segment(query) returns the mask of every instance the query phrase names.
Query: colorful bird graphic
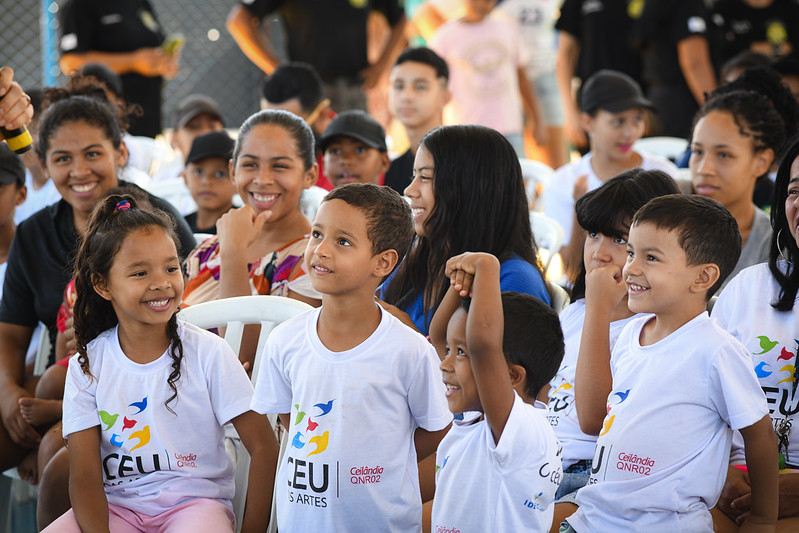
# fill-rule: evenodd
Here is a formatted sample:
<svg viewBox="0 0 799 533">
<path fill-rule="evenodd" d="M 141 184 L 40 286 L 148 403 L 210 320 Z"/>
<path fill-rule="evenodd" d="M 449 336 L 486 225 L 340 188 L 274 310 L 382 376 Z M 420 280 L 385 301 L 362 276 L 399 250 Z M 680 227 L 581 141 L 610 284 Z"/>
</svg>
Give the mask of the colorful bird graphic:
<svg viewBox="0 0 799 533">
<path fill-rule="evenodd" d="M 552 396 L 561 390 L 569 390 L 573 388 L 573 387 L 570 383 L 566 382 L 557 387 L 552 393 Z"/>
<path fill-rule="evenodd" d="M 785 372 L 785 371 L 789 372 L 790 376 L 777 382 L 777 384 L 785 382 L 792 382 L 794 378 L 794 375 L 796 371 L 796 369 L 794 365 L 784 365 L 780 370 L 780 372 Z"/>
<path fill-rule="evenodd" d="M 111 414 L 105 411 L 101 410 L 98 413 L 103 424 L 108 425 L 102 431 L 107 431 L 113 427 L 119 415 L 117 414 Z"/>
<path fill-rule="evenodd" d="M 608 433 L 611 428 L 615 419 L 615 415 L 610 415 L 612 416 L 607 417 L 604 422 L 603 425 L 603 429 L 599 436 L 603 436 Z"/>
<path fill-rule="evenodd" d="M 111 436 L 110 442 L 111 444 L 117 447 L 121 447 L 123 443 L 121 436 L 115 433 Z"/>
<path fill-rule="evenodd" d="M 138 439 L 139 443 L 135 446 L 130 449 L 131 452 L 136 449 L 145 446 L 150 440 L 150 429 L 149 425 L 143 428 L 142 430 L 132 433 L 128 439 L 129 442 L 133 439 Z"/>
<path fill-rule="evenodd" d="M 297 410 L 297 412 L 295 420 L 294 425 L 298 425 L 303 419 L 305 417 L 306 413 L 299 410 L 299 405 L 295 403 L 295 407 Z"/>
<path fill-rule="evenodd" d="M 788 351 L 786 347 L 782 347 L 781 353 L 777 358 L 777 360 L 790 360 L 794 358 L 796 356 L 792 352 Z"/>
<path fill-rule="evenodd" d="M 142 401 L 130 403 L 129 406 L 139 409 L 136 413 L 132 413 L 135 414 L 133 415 L 141 413 L 145 408 L 146 410 L 148 397 L 144 397 Z"/>
<path fill-rule="evenodd" d="M 312 421 L 310 417 L 309 417 L 307 426 L 306 431 L 312 432 L 313 431 L 318 427 L 318 423 Z"/>
<path fill-rule="evenodd" d="M 761 355 L 769 351 L 775 347 L 778 343 L 778 341 L 773 341 L 766 336 L 758 336 L 757 339 L 759 339 L 760 347 L 762 351 L 758 353 L 754 353 L 754 355 Z"/>
<path fill-rule="evenodd" d="M 292 441 L 292 446 L 298 449 L 300 449 L 304 447 L 306 443 L 302 442 L 302 433 L 298 431 L 295 435 Z"/>
<path fill-rule="evenodd" d="M 309 457 L 312 455 L 321 453 L 327 448 L 328 444 L 329 435 L 329 431 L 325 431 L 321 436 L 315 436 L 309 439 L 308 443 L 311 444 L 311 443 L 316 444 L 317 448 L 313 451 L 309 453 L 307 457 Z"/>
<path fill-rule="evenodd" d="M 764 378 L 772 374 L 772 371 L 765 369 L 771 366 L 765 362 L 761 362 L 755 367 L 755 371 L 758 378 Z"/>
<path fill-rule="evenodd" d="M 314 407 L 318 407 L 322 412 L 318 415 L 316 416 L 323 416 L 329 413 L 332 408 L 332 407 L 334 400 L 331 399 L 329 402 L 325 403 L 319 403 L 314 405 Z"/>
<path fill-rule="evenodd" d="M 618 402 L 620 403 L 624 402 L 627 398 L 629 394 L 631 389 L 627 389 L 626 391 L 622 392 L 616 392 L 614 395 L 619 397 L 620 401 Z"/>
<path fill-rule="evenodd" d="M 123 419 L 123 424 L 122 431 L 124 432 L 125 429 L 132 428 L 136 425 L 137 421 L 135 420 L 127 419 L 129 418 L 125 417 Z"/>
</svg>

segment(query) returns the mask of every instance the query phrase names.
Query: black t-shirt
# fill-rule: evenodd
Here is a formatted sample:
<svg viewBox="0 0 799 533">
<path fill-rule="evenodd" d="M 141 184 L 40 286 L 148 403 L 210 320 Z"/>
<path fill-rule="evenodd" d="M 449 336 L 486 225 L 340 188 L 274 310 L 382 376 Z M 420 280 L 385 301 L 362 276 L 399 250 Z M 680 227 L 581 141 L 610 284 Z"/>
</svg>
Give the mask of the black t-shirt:
<svg viewBox="0 0 799 533">
<path fill-rule="evenodd" d="M 63 199 L 37 212 L 20 224 L 11 245 L 3 287 L 2 301 L 0 301 L 0 322 L 33 327 L 41 320 L 49 330 L 54 339 L 57 314 L 63 299 L 63 292 L 72 275 L 71 271 L 78 244 L 78 237 L 74 227 L 72 206 Z M 167 211 L 177 222 L 177 232 L 181 245 L 180 256 L 184 257 L 194 248 L 195 241 L 191 231 L 183 218 L 168 202 L 142 191 L 148 198 L 153 207 Z M 139 188 L 134 185 L 120 181 L 119 187 Z"/>
<path fill-rule="evenodd" d="M 160 46 L 164 40 L 164 34 L 148 0 L 67 0 L 61 7 L 60 23 L 62 35 L 60 45 L 62 54 L 94 51 L 115 53 L 132 52 L 141 48 Z M 153 137 L 161 132 L 161 91 L 164 80 L 160 77 L 147 77 L 132 72 L 120 75 L 127 103 L 140 105 L 145 113 L 141 116 L 132 118 L 129 134 Z"/>
<path fill-rule="evenodd" d="M 375 10 L 383 13 L 392 27 L 403 17 L 403 10 L 397 0 L 255 0 L 250 3 L 242 3 L 255 17 L 262 19 L 268 14 L 279 10 L 284 20 L 288 42 L 289 57 L 294 61 L 302 61 L 314 66 L 325 82 L 341 77 L 355 79 L 360 71 L 368 67 L 367 50 L 367 22 L 370 11 Z"/>
<path fill-rule="evenodd" d="M 718 20 L 722 28 L 723 34 L 723 44 L 722 59 L 726 60 L 731 58 L 740 52 L 749 49 L 751 44 L 755 42 L 767 42 L 773 47 L 782 47 L 780 55 L 786 54 L 785 44 L 789 42 L 794 53 L 799 49 L 799 4 L 794 0 L 775 0 L 770 6 L 762 8 L 752 8 L 740 0 L 720 0 L 713 7 L 714 20 Z"/>
<path fill-rule="evenodd" d="M 560 17 L 554 26 L 557 30 L 569 33 L 580 43 L 580 55 L 576 75 L 585 81 L 592 74 L 602 69 L 610 69 L 623 72 L 640 82 L 642 65 L 638 51 L 634 47 L 631 37 L 633 25 L 639 13 L 640 0 L 565 0 L 560 11 Z"/>
<path fill-rule="evenodd" d="M 393 160 L 388 170 L 385 174 L 384 180 L 384 184 L 388 186 L 401 194 L 404 194 L 404 190 L 412 182 L 413 167 L 415 155 L 409 148 L 405 153 Z"/>
<path fill-rule="evenodd" d="M 643 12 L 636 24 L 635 33 L 644 50 L 644 81 L 650 85 L 687 85 L 679 64 L 677 44 L 682 40 L 697 35 L 708 38 L 708 14 L 703 2 L 696 0 L 646 0 Z"/>
<path fill-rule="evenodd" d="M 187 215 L 186 214 L 184 218 L 193 233 L 217 234 L 217 230 L 215 225 L 209 228 L 199 228 L 197 225 L 197 219 L 198 213 L 194 212 Z"/>
</svg>

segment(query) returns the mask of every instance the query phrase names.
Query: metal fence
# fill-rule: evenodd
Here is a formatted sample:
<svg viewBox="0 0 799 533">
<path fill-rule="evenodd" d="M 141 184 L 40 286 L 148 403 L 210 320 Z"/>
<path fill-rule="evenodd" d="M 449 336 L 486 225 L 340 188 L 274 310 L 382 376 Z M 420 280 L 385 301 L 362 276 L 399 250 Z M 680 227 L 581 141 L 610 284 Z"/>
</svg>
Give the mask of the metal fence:
<svg viewBox="0 0 799 533">
<path fill-rule="evenodd" d="M 181 70 L 175 79 L 168 81 L 165 87 L 163 115 L 165 128 L 171 125 L 171 111 L 183 96 L 197 92 L 207 94 L 219 102 L 229 127 L 236 127 L 258 108 L 258 91 L 263 75 L 240 51 L 225 27 L 225 19 L 236 0 L 150 0 L 165 33 L 181 33 L 187 38 L 181 59 Z M 63 82 L 65 78 L 58 68 L 59 10 L 65 0 L 0 0 L 0 64 L 14 67 L 18 81 L 25 87 L 44 86 Z"/>
</svg>

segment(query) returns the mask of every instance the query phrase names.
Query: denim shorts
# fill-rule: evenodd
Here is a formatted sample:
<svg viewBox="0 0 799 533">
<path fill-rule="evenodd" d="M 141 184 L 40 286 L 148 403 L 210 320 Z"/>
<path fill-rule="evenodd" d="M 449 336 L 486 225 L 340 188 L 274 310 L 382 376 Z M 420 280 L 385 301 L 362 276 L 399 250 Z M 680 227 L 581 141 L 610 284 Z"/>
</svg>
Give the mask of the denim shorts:
<svg viewBox="0 0 799 533">
<path fill-rule="evenodd" d="M 581 460 L 564 470 L 562 479 L 555 497 L 555 503 L 574 503 L 574 498 L 577 491 L 588 483 L 592 461 L 590 460 Z"/>
<path fill-rule="evenodd" d="M 565 122 L 565 115 L 554 72 L 553 71 L 543 73 L 531 80 L 533 84 L 536 96 L 539 101 L 540 107 L 545 121 L 548 126 L 557 127 L 562 127 Z"/>
</svg>

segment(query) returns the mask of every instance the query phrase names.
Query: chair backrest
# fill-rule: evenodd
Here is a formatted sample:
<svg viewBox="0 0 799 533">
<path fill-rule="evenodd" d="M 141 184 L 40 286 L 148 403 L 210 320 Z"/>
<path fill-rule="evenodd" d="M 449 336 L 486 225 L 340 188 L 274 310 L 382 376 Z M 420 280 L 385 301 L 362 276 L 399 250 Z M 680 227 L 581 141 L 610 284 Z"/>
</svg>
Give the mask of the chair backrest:
<svg viewBox="0 0 799 533">
<path fill-rule="evenodd" d="M 634 150 L 664 157 L 674 161 L 684 153 L 688 145 L 688 140 L 677 137 L 659 136 L 642 138 L 635 142 L 633 146 Z"/>
<path fill-rule="evenodd" d="M 187 214 L 197 210 L 197 205 L 194 201 L 182 177 L 175 177 L 151 182 L 145 189 L 153 195 L 169 202 L 182 214 Z"/>
<path fill-rule="evenodd" d="M 557 221 L 540 212 L 530 211 L 530 221 L 532 230 L 541 258 L 544 263 L 544 270 L 545 274 L 551 263 L 553 256 L 558 253 L 562 245 L 564 238 L 564 230 Z"/>
<path fill-rule="evenodd" d="M 570 304 L 570 297 L 568 292 L 562 287 L 556 283 L 548 280 L 546 282 L 547 290 L 551 299 L 550 307 L 559 314 Z"/>
<path fill-rule="evenodd" d="M 554 174 L 554 170 L 544 163 L 530 159 L 520 158 L 519 160 L 526 191 L 529 208 L 540 211 L 542 207 L 537 204 L 537 200 L 550 182 L 551 178 Z"/>
<path fill-rule="evenodd" d="M 313 222 L 315 215 L 328 191 L 315 185 L 307 189 L 303 190 L 300 199 L 300 207 L 303 213 L 309 221 Z"/>
<path fill-rule="evenodd" d="M 312 308 L 309 304 L 285 297 L 262 295 L 254 295 L 228 298 L 197 304 L 179 311 L 178 318 L 204 329 L 225 327 L 224 339 L 231 347 L 235 354 L 239 353 L 244 326 L 250 324 L 260 324 L 261 328 L 252 373 L 252 382 L 256 381 L 262 352 L 268 336 L 276 325 Z"/>
</svg>

